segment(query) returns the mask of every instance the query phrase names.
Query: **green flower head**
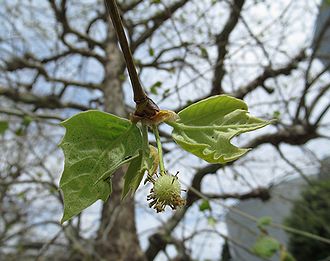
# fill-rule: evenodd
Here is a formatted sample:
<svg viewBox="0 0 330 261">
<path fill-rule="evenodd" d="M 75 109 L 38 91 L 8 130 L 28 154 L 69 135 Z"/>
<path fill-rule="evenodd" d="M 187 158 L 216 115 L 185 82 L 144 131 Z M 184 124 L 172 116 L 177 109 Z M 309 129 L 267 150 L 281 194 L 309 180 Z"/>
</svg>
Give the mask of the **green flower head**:
<svg viewBox="0 0 330 261">
<path fill-rule="evenodd" d="M 153 187 L 150 192 L 147 199 L 151 201 L 148 205 L 153 208 L 158 212 L 164 211 L 166 206 L 170 206 L 174 211 L 177 207 L 181 207 L 185 205 L 185 200 L 181 198 L 181 186 L 179 182 L 177 177 L 173 175 L 163 175 L 153 181 Z"/>
</svg>

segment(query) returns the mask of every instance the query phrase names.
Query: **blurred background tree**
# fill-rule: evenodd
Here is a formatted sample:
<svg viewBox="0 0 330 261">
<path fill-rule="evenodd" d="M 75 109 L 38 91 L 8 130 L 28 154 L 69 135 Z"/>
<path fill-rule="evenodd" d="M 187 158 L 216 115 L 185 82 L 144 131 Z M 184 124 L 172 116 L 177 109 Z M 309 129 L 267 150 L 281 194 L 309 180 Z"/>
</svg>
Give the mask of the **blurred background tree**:
<svg viewBox="0 0 330 261">
<path fill-rule="evenodd" d="M 323 66 L 316 60 L 318 45 L 330 23 L 330 18 L 325 22 L 312 49 L 313 25 L 321 2 L 304 0 L 300 1 L 215 0 L 177 0 L 169 1 L 142 0 L 118 1 L 134 57 L 143 83 L 150 95 L 160 107 L 177 111 L 194 101 L 213 95 L 225 93 L 246 100 L 255 115 L 269 119 L 275 117 L 279 119 L 276 125 L 238 139 L 234 142 L 255 149 L 241 160 L 225 166 L 207 164 L 177 148 L 170 139 L 168 128 L 162 128 L 161 135 L 165 145 L 166 158 L 172 172 L 181 171 L 180 176 L 187 189 L 187 206 L 180 211 L 156 214 L 149 210 L 145 199 L 148 188 L 142 188 L 135 198 L 120 202 L 121 174 L 114 176 L 113 194 L 107 202 L 96 204 L 63 226 L 59 225 L 62 209 L 62 198 L 58 188 L 58 181 L 63 165 L 63 156 L 57 146 L 64 131 L 57 123 L 77 112 L 90 109 L 101 109 L 124 117 L 133 111 L 132 95 L 122 56 L 102 0 L 30 0 L 16 1 L 2 0 L 0 7 L 0 131 L 1 135 L 0 176 L 0 260 L 153 260 L 157 258 L 183 260 L 210 258 L 220 258 L 223 240 L 226 236 L 223 219 L 226 211 L 217 204 L 218 200 L 229 206 L 236 199 L 258 198 L 266 200 L 271 196 L 270 187 L 295 172 L 305 177 L 305 173 L 316 167 L 329 146 L 329 66 Z M 210 214 L 199 210 L 200 198 L 193 192 L 192 187 L 212 200 Z"/>
<path fill-rule="evenodd" d="M 330 204 L 329 199 L 330 195 L 330 191 L 329 168 L 328 168 L 326 173 L 321 173 L 321 180 L 315 180 L 305 188 L 301 195 L 301 197 L 293 203 L 292 212 L 285 222 L 288 226 L 322 236 L 326 238 L 330 238 L 330 227 L 329 223 L 330 217 Z M 328 260 L 330 257 L 330 249 L 328 244 L 311 240 L 299 235 L 292 234 L 289 238 L 289 249 L 298 261 L 309 260 Z M 325 163 L 329 164 L 329 158 Z"/>
</svg>

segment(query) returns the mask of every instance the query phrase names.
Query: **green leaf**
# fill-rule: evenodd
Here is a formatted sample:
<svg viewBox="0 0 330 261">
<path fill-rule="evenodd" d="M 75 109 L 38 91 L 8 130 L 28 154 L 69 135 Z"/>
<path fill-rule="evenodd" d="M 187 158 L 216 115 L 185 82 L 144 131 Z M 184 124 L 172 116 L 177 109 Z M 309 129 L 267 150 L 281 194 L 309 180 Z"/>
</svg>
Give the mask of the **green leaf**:
<svg viewBox="0 0 330 261">
<path fill-rule="evenodd" d="M 21 127 L 18 128 L 15 132 L 16 135 L 19 136 L 23 136 L 25 133 L 25 128 L 21 126 Z"/>
<path fill-rule="evenodd" d="M 252 248 L 251 251 L 258 256 L 264 258 L 271 258 L 280 248 L 280 243 L 274 238 L 270 236 L 266 235 L 262 236 L 260 236 L 257 240 L 255 244 Z"/>
<path fill-rule="evenodd" d="M 65 136 L 59 146 L 63 149 L 65 160 L 64 170 L 60 182 L 60 188 L 62 189 L 64 197 L 64 214 L 61 222 L 66 221 L 76 215 L 99 199 L 106 200 L 112 192 L 111 181 L 111 176 L 117 168 L 138 156 L 138 150 L 141 149 L 142 141 L 140 130 L 128 120 L 106 113 L 98 111 L 87 111 L 75 115 L 62 123 L 66 130 Z"/>
<path fill-rule="evenodd" d="M 151 46 L 149 49 L 149 54 L 150 56 L 154 56 L 154 50 Z"/>
<path fill-rule="evenodd" d="M 273 117 L 276 119 L 280 119 L 281 115 L 280 111 L 274 111 L 273 113 Z"/>
<path fill-rule="evenodd" d="M 8 129 L 9 125 L 7 121 L 0 121 L 0 134 L 2 134 Z"/>
<path fill-rule="evenodd" d="M 34 119 L 29 116 L 24 116 L 22 123 L 22 125 L 24 125 L 26 127 L 30 125 L 30 124 L 33 120 Z"/>
<path fill-rule="evenodd" d="M 193 104 L 184 109 L 178 113 L 180 120 L 171 123 L 166 122 L 174 128 L 172 133 L 173 139 L 185 150 L 205 160 L 210 163 L 226 163 L 237 159 L 250 150 L 245 148 L 239 148 L 231 144 L 230 140 L 234 137 L 242 133 L 252 131 L 263 127 L 271 123 L 250 115 L 246 104 L 241 100 L 225 95 L 221 95 L 208 98 Z"/>
<path fill-rule="evenodd" d="M 127 171 L 124 176 L 124 187 L 122 193 L 122 199 L 124 199 L 131 190 L 133 196 L 134 194 L 141 182 L 145 171 L 145 169 L 143 166 L 144 161 L 142 151 L 140 151 L 139 156 L 131 161 Z"/>
<path fill-rule="evenodd" d="M 203 212 L 207 210 L 211 210 L 211 208 L 210 204 L 208 200 L 203 200 L 199 206 L 199 210 L 202 212 Z"/>
<path fill-rule="evenodd" d="M 272 222 L 272 217 L 268 216 L 262 216 L 264 217 L 260 217 L 257 222 L 257 226 L 262 228 L 262 227 L 270 225 Z"/>
<path fill-rule="evenodd" d="M 204 47 L 200 47 L 201 55 L 203 58 L 208 58 L 209 56 L 206 48 Z"/>
<path fill-rule="evenodd" d="M 153 94 L 157 95 L 158 93 L 158 87 L 159 89 L 162 85 L 162 82 L 158 81 L 154 83 L 150 88 L 150 92 Z"/>
<path fill-rule="evenodd" d="M 215 227 L 216 223 L 217 223 L 217 221 L 213 216 L 209 216 L 207 219 L 208 225 L 213 226 L 211 227 Z"/>
</svg>

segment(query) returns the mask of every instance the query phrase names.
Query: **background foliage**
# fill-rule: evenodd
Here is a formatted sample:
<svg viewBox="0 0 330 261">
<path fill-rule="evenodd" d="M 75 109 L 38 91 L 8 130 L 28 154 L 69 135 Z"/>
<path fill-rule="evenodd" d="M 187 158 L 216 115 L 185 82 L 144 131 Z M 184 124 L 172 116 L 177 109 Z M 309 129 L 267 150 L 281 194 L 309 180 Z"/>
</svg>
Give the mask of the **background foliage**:
<svg viewBox="0 0 330 261">
<path fill-rule="evenodd" d="M 330 180 L 322 180 L 318 181 L 315 181 L 304 190 L 300 199 L 295 201 L 293 206 L 292 213 L 286 220 L 286 224 L 291 227 L 302 230 L 328 238 L 330 238 L 329 222 L 330 216 L 329 210 L 330 206 L 329 198 L 330 196 Z M 329 246 L 325 243 L 308 240 L 305 237 L 297 235 L 290 235 L 289 249 L 298 261 L 306 260 L 326 260 L 330 255 Z"/>
</svg>

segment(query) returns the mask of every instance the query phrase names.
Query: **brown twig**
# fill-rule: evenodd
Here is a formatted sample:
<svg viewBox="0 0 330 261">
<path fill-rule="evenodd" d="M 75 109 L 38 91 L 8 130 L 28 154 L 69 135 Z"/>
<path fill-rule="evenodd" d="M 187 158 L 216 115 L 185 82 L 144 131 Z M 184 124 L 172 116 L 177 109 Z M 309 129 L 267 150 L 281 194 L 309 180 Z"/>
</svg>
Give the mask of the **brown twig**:
<svg viewBox="0 0 330 261">
<path fill-rule="evenodd" d="M 136 104 L 136 110 L 134 115 L 141 119 L 147 118 L 148 119 L 156 114 L 159 110 L 158 106 L 148 97 L 143 88 L 139 79 L 134 62 L 130 48 L 125 33 L 123 25 L 116 2 L 116 0 L 105 0 L 105 4 L 109 13 L 111 19 L 120 45 L 123 53 L 128 71 L 131 82 L 134 95 L 134 100 Z"/>
</svg>

